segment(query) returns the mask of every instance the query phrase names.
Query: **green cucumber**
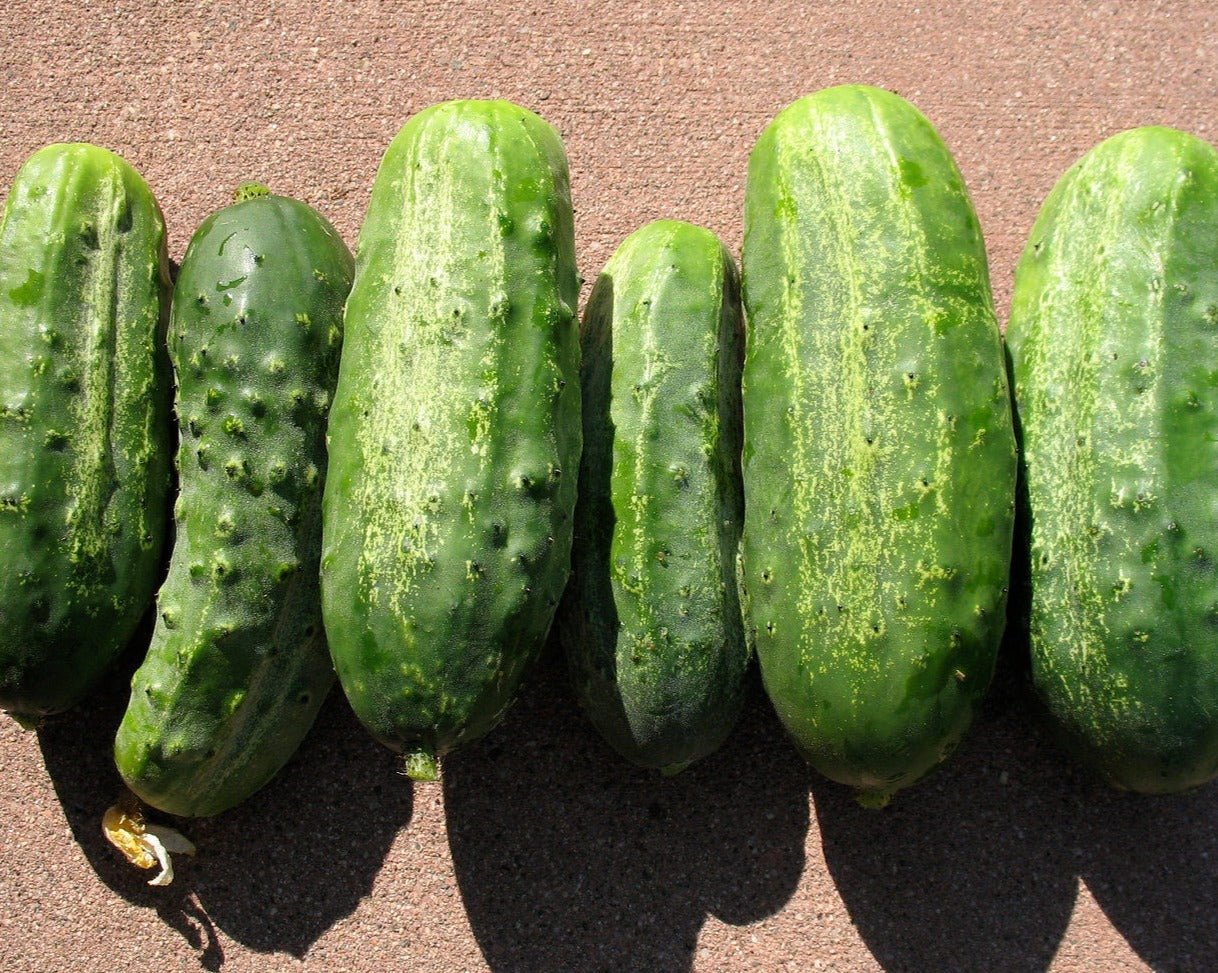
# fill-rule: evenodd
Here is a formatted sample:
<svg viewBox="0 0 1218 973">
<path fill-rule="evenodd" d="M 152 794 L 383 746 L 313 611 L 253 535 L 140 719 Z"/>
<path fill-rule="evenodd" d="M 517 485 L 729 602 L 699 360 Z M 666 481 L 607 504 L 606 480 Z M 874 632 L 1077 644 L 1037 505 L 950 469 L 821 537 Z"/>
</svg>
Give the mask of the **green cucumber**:
<svg viewBox="0 0 1218 973">
<path fill-rule="evenodd" d="M 485 733 L 499 721 L 549 628 L 569 567 L 580 431 L 573 222 L 565 153 L 559 135 L 535 114 L 503 101 L 456 101 L 434 106 L 414 116 L 394 139 L 382 161 L 358 244 L 356 278 L 346 312 L 347 338 L 330 426 L 331 464 L 325 499 L 322 587 L 325 625 L 338 675 L 355 712 L 377 739 L 405 755 L 409 775 L 434 777 L 436 757 Z"/>
<path fill-rule="evenodd" d="M 81 700 L 115 660 L 153 600 L 167 524 L 172 455 L 171 376 L 162 346 L 170 291 L 164 222 L 154 197 L 140 175 L 113 152 L 87 144 L 55 144 L 38 151 L 25 163 L 11 186 L 0 228 L 0 707 L 28 726 Z"/>
<path fill-rule="evenodd" d="M 746 193 L 743 288 L 749 332 L 744 378 L 746 516 L 742 548 L 747 607 L 768 695 L 797 746 L 820 772 L 858 789 L 863 803 L 881 804 L 942 761 L 960 741 L 992 676 L 1003 623 L 1011 546 L 1016 460 L 1009 394 L 981 230 L 954 160 L 928 121 L 908 101 L 866 86 L 844 86 L 802 98 L 778 115 L 752 150 Z"/>
<path fill-rule="evenodd" d="M 1029 629 L 1034 684 L 1071 750 L 1114 785 L 1142 792 L 1172 792 L 1199 785 L 1218 774 L 1218 510 L 1214 498 L 1214 472 L 1218 467 L 1218 153 L 1204 141 L 1172 129 L 1152 127 L 1127 131 L 1096 146 L 1067 172 L 1047 198 L 1017 269 L 1008 333 L 1025 465 L 1031 599 Z"/>
<path fill-rule="evenodd" d="M 177 536 L 167 577 L 158 595 L 158 618 L 147 657 L 133 679 L 131 697 L 115 742 L 116 764 L 128 786 L 145 802 L 171 814 L 209 816 L 232 807 L 261 787 L 289 760 L 311 724 L 334 679 L 322 628 L 318 580 L 326 421 L 340 360 L 343 304 L 354 272 L 351 255 L 330 223 L 304 203 L 280 196 L 252 194 L 243 186 L 238 202 L 212 215 L 197 230 L 182 261 L 173 304 L 169 343 L 178 381 L 180 495 L 175 509 Z"/>
<path fill-rule="evenodd" d="M 739 716 L 750 653 L 744 638 L 736 576 L 737 550 L 743 515 L 740 457 L 742 430 L 740 394 L 743 336 L 738 277 L 733 258 L 710 230 L 664 219 L 644 226 L 625 240 L 604 269 L 589 300 L 582 335 L 583 452 L 578 490 L 572 572 L 560 626 L 577 695 L 595 727 L 620 754 L 636 764 L 671 774 L 719 748 Z"/>
</svg>

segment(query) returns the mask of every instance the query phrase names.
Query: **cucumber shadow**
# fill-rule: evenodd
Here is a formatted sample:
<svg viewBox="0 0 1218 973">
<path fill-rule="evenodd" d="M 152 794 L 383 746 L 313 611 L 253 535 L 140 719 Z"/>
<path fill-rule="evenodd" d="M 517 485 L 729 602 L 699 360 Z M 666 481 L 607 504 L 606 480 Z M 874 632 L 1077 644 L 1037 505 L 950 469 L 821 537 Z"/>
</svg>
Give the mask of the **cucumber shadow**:
<svg viewBox="0 0 1218 973">
<path fill-rule="evenodd" d="M 1085 785 L 1086 813 L 1080 824 L 1078 843 L 1084 851 L 1081 872 L 1083 881 L 1111 923 L 1146 964 L 1155 970 L 1176 973 L 1207 973 L 1214 970 L 1218 944 L 1218 920 L 1213 909 L 1218 897 L 1218 784 L 1212 783 L 1186 795 L 1148 796 L 1119 792 L 1099 781 L 1088 778 Z"/>
<path fill-rule="evenodd" d="M 969 735 L 951 760 L 917 785 L 898 794 L 888 808 L 878 811 L 860 808 L 847 788 L 818 778 L 812 789 L 827 867 L 861 937 L 885 971 L 976 970 L 1035 973 L 1049 968 L 1065 933 L 1077 898 L 1077 875 L 1083 855 L 1075 836 L 1084 781 L 1028 728 L 1035 718 L 1014 660 L 1005 661 Z"/>
<path fill-rule="evenodd" d="M 786 741 L 754 677 L 742 720 L 722 749 L 671 779 L 630 767 L 595 735 L 572 697 L 560 651 L 551 643 L 505 724 L 483 740 L 445 760 L 443 784 L 449 839 L 457 881 L 472 929 L 490 969 L 498 973 L 640 970 L 681 973 L 692 969 L 698 933 L 708 914 L 734 925 L 757 921 L 778 911 L 794 894 L 804 867 L 804 845 L 809 821 L 808 770 Z"/>
<path fill-rule="evenodd" d="M 171 886 L 155 889 L 145 884 L 150 874 L 130 867 L 104 839 L 99 828 L 103 812 L 124 792 L 112 758 L 113 737 L 126 705 L 132 661 L 87 702 L 38 729 L 39 747 L 74 837 L 100 880 L 133 905 L 153 910 L 197 951 L 202 969 L 221 970 L 225 960 L 217 930 L 256 952 L 287 952 L 299 958 L 337 921 L 352 913 L 371 888 L 395 837 L 412 815 L 412 788 L 397 773 L 393 755 L 376 744 L 359 725 L 338 688 L 334 688 L 300 750 L 273 781 L 241 805 L 212 819 L 173 821 L 200 849 L 195 859 L 175 855 L 175 880 Z"/>
</svg>

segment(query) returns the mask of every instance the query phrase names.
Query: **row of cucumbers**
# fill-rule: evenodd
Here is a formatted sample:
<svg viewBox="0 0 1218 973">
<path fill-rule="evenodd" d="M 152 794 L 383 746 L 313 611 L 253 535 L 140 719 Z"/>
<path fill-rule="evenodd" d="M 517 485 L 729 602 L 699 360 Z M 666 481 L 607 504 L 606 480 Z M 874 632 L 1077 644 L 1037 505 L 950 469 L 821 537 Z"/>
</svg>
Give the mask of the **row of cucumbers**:
<svg viewBox="0 0 1218 973">
<path fill-rule="evenodd" d="M 0 706 L 28 724 L 80 700 L 131 637 L 160 580 L 163 539 L 174 536 L 151 643 L 115 741 L 118 769 L 140 799 L 174 815 L 210 815 L 235 805 L 267 781 L 294 752 L 337 674 L 358 717 L 420 780 L 435 776 L 437 759 L 498 723 L 556 616 L 578 696 L 594 725 L 627 760 L 673 774 L 721 745 L 737 717 L 754 648 L 769 696 L 796 745 L 817 768 L 878 805 L 944 760 L 961 739 L 991 678 L 1013 586 L 1013 625 L 1029 633 L 1034 683 L 1067 744 L 1117 786 L 1156 793 L 1197 786 L 1218 772 L 1218 153 L 1200 139 L 1166 128 L 1135 129 L 1104 142 L 1068 171 L 1045 204 L 1017 273 L 1005 361 L 980 228 L 954 160 L 926 119 L 901 97 L 863 85 L 826 89 L 786 108 L 764 132 L 749 159 L 742 284 L 732 256 L 709 231 L 665 220 L 631 234 L 598 278 L 581 329 L 566 154 L 555 130 L 508 102 L 451 101 L 416 114 L 387 149 L 353 261 L 332 226 L 306 205 L 252 187 L 195 232 L 170 297 L 163 220 L 147 185 L 118 157 L 90 145 L 49 146 L 16 176 L 0 228 Z M 169 519 L 175 378 L 178 494 Z"/>
</svg>

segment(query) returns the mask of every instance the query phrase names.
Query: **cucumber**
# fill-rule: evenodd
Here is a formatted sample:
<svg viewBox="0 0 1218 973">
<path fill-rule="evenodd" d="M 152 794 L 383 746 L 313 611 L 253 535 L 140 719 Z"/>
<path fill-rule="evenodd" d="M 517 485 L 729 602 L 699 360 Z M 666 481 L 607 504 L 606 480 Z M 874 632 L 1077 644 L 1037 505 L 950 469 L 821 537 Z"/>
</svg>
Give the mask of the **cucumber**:
<svg viewBox="0 0 1218 973">
<path fill-rule="evenodd" d="M 1017 269 L 1008 333 L 1025 465 L 1031 599 L 1029 629 L 1034 686 L 1068 745 L 1084 762 L 1119 788 L 1151 793 L 1179 791 L 1212 779 L 1218 771 L 1218 510 L 1213 473 L 1218 467 L 1218 154 L 1209 144 L 1181 131 L 1151 126 L 1119 134 L 1095 147 L 1065 174 L 1045 202 Z"/>
<path fill-rule="evenodd" d="M 330 425 L 331 463 L 325 498 L 322 591 L 326 630 L 339 679 L 358 717 L 380 742 L 406 755 L 406 773 L 421 779 L 436 775 L 436 757 L 487 732 L 499 721 L 546 634 L 568 574 L 580 433 L 573 221 L 565 153 L 558 133 L 533 113 L 503 101 L 454 101 L 414 115 L 389 146 L 378 172 L 358 246 L 356 277 L 346 313 L 347 340 Z"/>
<path fill-rule="evenodd" d="M 712 232 L 680 221 L 660 220 L 631 234 L 613 255 L 594 288 L 583 320 L 581 378 L 583 438 L 571 576 L 559 623 L 573 683 L 586 714 L 611 746 L 632 763 L 672 774 L 719 748 L 739 717 L 750 653 L 744 638 L 736 576 L 737 551 L 742 521 L 740 372 L 744 353 L 738 276 L 733 258 Z"/>
<path fill-rule="evenodd" d="M 66 709 L 84 697 L 115 660 L 153 600 L 168 516 L 172 453 L 171 378 L 163 344 L 170 290 L 164 221 L 152 193 L 138 173 L 114 153 L 89 144 L 55 144 L 35 152 L 14 178 L 0 225 L 0 706 L 26 725 Z"/>
<path fill-rule="evenodd" d="M 340 359 L 343 305 L 354 272 L 351 255 L 330 223 L 303 202 L 241 188 L 238 202 L 212 215 L 196 230 L 181 264 L 172 311 L 170 347 L 178 383 L 180 495 L 175 508 L 177 536 L 167 577 L 158 595 L 158 618 L 147 657 L 133 679 L 130 701 L 115 740 L 115 763 L 127 784 L 146 804 L 183 816 L 212 816 L 239 803 L 266 783 L 297 750 L 334 679 L 322 627 L 318 580 L 326 421 Z"/>
<path fill-rule="evenodd" d="M 743 289 L 749 332 L 744 379 L 746 513 L 742 549 L 747 608 L 767 691 L 794 743 L 820 772 L 857 789 L 862 803 L 881 804 L 942 761 L 959 742 L 992 676 L 1003 623 L 1011 547 L 1016 463 L 1009 394 L 981 231 L 954 160 L 926 118 L 894 93 L 847 85 L 802 98 L 777 116 L 752 150 L 746 192 Z"/>
</svg>

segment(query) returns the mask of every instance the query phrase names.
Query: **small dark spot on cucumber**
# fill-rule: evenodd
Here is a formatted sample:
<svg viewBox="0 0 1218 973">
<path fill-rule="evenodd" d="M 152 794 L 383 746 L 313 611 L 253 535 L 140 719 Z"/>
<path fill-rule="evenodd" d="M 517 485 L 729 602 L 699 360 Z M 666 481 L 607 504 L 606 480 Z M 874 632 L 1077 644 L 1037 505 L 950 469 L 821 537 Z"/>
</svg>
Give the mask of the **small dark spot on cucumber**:
<svg viewBox="0 0 1218 973">
<path fill-rule="evenodd" d="M 43 598 L 37 598 L 30 603 L 29 610 L 29 616 L 34 623 L 39 625 L 44 624 L 49 621 L 51 614 L 51 609 L 49 601 Z"/>
</svg>

